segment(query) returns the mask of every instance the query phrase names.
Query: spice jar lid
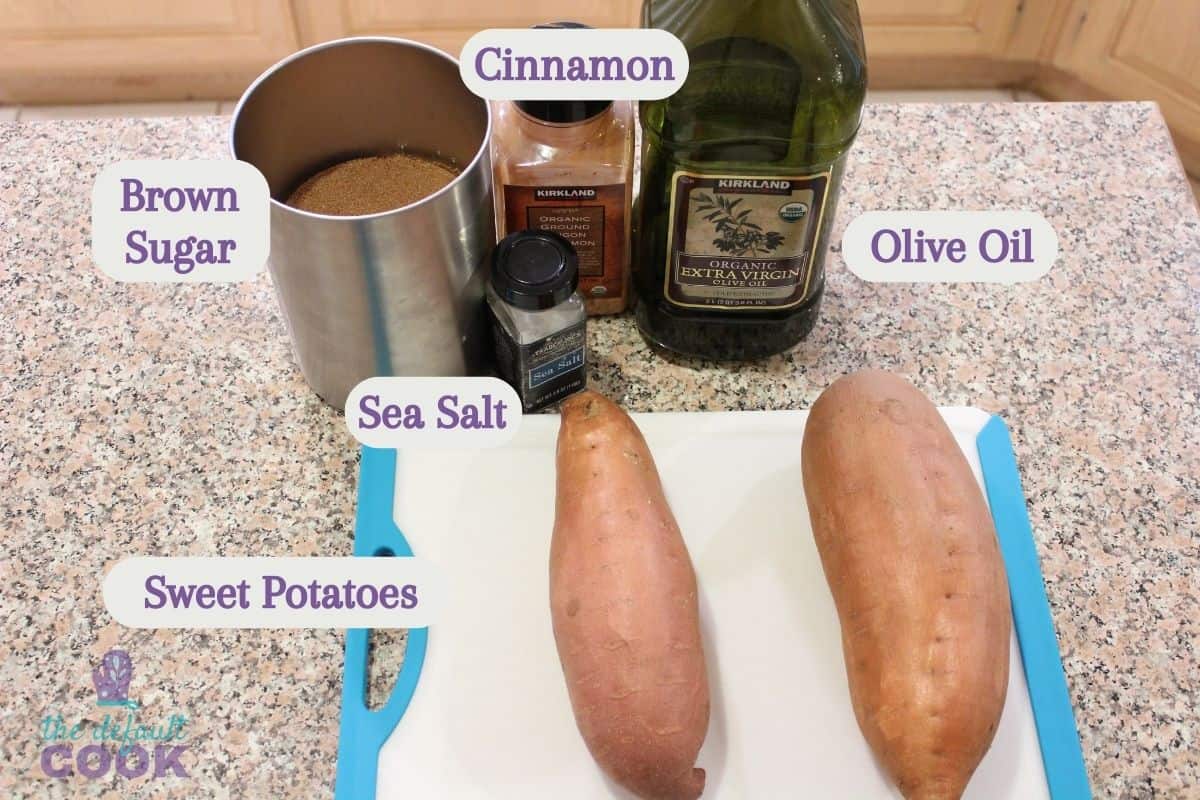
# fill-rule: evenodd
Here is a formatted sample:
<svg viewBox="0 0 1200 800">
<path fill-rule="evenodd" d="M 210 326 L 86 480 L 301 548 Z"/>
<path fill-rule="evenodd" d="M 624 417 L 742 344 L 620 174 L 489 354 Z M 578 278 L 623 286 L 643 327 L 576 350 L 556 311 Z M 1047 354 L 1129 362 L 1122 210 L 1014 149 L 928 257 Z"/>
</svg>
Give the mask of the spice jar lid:
<svg viewBox="0 0 1200 800">
<path fill-rule="evenodd" d="M 515 101 L 515 105 L 525 114 L 539 121 L 552 124 L 569 125 L 588 121 L 607 111 L 613 105 L 613 101 L 595 100 L 576 100 L 572 101 L 552 100 L 540 100 L 528 101 Z"/>
<path fill-rule="evenodd" d="M 579 281 L 577 253 L 571 243 L 556 233 L 538 230 L 525 230 L 511 234 L 499 243 L 493 252 L 491 281 L 494 290 L 506 303 L 527 310 L 544 310 L 564 302 L 576 291 Z"/>
<path fill-rule="evenodd" d="M 587 121 L 607 111 L 614 103 L 610 100 L 519 100 L 514 103 L 524 113 L 540 121 L 552 124 L 574 124 Z M 561 21 L 536 25 L 533 29 L 588 29 L 592 27 L 578 22 Z"/>
</svg>

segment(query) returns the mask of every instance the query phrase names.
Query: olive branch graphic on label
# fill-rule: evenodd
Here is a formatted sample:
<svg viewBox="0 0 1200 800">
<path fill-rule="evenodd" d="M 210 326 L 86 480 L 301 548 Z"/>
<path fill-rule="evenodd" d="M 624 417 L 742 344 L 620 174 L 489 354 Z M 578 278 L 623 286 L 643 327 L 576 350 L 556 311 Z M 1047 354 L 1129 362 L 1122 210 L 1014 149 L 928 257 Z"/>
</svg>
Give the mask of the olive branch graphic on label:
<svg viewBox="0 0 1200 800">
<path fill-rule="evenodd" d="M 721 252 L 741 257 L 752 257 L 777 250 L 785 241 L 783 234 L 776 231 L 764 231 L 762 227 L 750 220 L 752 209 L 736 209 L 743 199 L 731 199 L 698 192 L 695 196 L 697 204 L 694 210 L 708 221 L 713 223 L 719 236 L 712 242 Z"/>
</svg>

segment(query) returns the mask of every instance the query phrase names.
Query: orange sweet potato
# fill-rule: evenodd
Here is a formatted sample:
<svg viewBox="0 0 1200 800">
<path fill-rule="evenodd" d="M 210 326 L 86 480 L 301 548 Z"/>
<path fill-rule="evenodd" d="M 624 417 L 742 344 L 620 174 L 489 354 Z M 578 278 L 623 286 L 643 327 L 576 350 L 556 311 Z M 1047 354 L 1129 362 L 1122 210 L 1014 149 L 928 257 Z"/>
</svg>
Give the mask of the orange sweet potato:
<svg viewBox="0 0 1200 800">
<path fill-rule="evenodd" d="M 557 449 L 556 516 L 550 555 L 550 594 L 553 629 L 577 725 L 595 761 L 613 780 L 645 800 L 696 800 L 704 790 L 705 772 L 693 766 L 708 730 L 709 692 L 699 621 L 696 579 L 688 553 L 664 494 L 652 456 L 634 421 L 611 401 L 593 392 L 583 392 L 563 402 Z"/>
<path fill-rule="evenodd" d="M 838 380 L 820 396 L 809 416 L 802 446 L 803 481 L 817 546 L 840 620 L 845 665 L 856 719 L 869 745 L 908 800 L 951 800 L 959 798 L 991 743 L 999 722 L 1007 690 L 1011 623 L 1007 581 L 991 517 L 970 467 L 934 405 L 905 380 L 885 372 L 866 371 Z"/>
</svg>

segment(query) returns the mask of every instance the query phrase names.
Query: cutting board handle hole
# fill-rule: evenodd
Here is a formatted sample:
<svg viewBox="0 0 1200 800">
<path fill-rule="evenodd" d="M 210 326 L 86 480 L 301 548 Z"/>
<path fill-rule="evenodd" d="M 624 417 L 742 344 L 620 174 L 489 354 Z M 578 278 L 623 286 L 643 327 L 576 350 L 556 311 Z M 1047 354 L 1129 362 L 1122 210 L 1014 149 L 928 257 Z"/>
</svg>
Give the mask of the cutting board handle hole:
<svg viewBox="0 0 1200 800">
<path fill-rule="evenodd" d="M 370 631 L 368 635 L 367 690 L 366 697 L 367 707 L 374 712 L 386 704 L 391 695 L 403 662 L 407 641 L 407 631 L 403 629 L 381 629 Z M 395 557 L 394 551 L 388 547 L 380 547 L 374 551 L 373 557 Z"/>
<path fill-rule="evenodd" d="M 407 629 L 381 629 L 370 631 L 368 642 L 368 664 L 367 707 L 374 712 L 386 704 L 391 695 L 404 660 L 407 642 Z"/>
</svg>

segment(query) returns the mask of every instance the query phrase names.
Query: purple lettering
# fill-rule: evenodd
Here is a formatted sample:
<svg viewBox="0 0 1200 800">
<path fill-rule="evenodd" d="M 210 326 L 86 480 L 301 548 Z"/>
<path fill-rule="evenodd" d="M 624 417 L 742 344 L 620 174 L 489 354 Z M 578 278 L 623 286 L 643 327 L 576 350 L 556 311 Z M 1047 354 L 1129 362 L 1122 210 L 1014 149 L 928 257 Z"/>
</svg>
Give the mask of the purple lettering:
<svg viewBox="0 0 1200 800">
<path fill-rule="evenodd" d="M 893 263 L 899 256 L 901 249 L 901 244 L 899 235 L 895 231 L 888 229 L 882 229 L 876 233 L 872 239 L 871 248 L 872 254 L 876 260 L 882 263 Z M 885 236 L 889 236 L 891 240 L 892 251 L 889 257 L 884 256 L 880 248 L 881 241 Z"/>
<path fill-rule="evenodd" d="M 120 748 L 116 756 L 116 772 L 126 778 L 137 778 L 143 776 L 150 768 L 150 755 L 141 745 L 133 745 Z M 131 756 L 136 756 L 136 765 L 131 765 Z"/>
<path fill-rule="evenodd" d="M 605 57 L 591 56 L 589 60 L 592 80 L 611 81 L 625 81 L 625 66 L 621 59 L 616 57 Z"/>
<path fill-rule="evenodd" d="M 141 211 L 145 204 L 145 199 L 142 194 L 144 187 L 141 181 L 135 178 L 123 178 L 121 181 L 123 192 L 123 199 L 121 211 L 126 212 L 130 212 Z M 136 200 L 136 206 L 131 204 Z"/>
<path fill-rule="evenodd" d="M 952 240 L 947 250 L 947 257 L 951 262 L 960 264 L 964 262 L 966 257 L 966 247 L 965 242 L 961 239 Z"/>
<path fill-rule="evenodd" d="M 300 609 L 305 607 L 307 603 L 306 591 L 304 587 L 298 584 L 286 587 L 285 599 L 288 606 L 293 609 Z M 315 587 L 315 581 L 313 585 Z"/>
<path fill-rule="evenodd" d="M 364 395 L 360 400 L 359 405 L 359 409 L 366 417 L 360 416 L 358 423 L 361 430 L 373 430 L 377 428 L 381 422 L 381 418 L 376 409 L 380 402 L 380 395 Z"/>
<path fill-rule="evenodd" d="M 70 761 L 72 747 L 66 744 L 50 745 L 42 750 L 40 761 L 41 769 L 46 776 L 53 778 L 65 778 L 73 774 Z M 55 765 L 54 760 L 56 756 L 61 759 L 61 765 Z"/>
<path fill-rule="evenodd" d="M 1009 254 L 1009 243 L 1006 234 L 1002 231 L 998 229 L 990 229 L 981 235 L 979 246 L 980 253 L 983 259 L 989 263 L 993 264 L 998 263 L 1007 259 Z M 998 238 L 1000 245 L 1000 251 L 998 255 L 994 257 L 990 256 L 989 241 L 992 237 Z"/>
<path fill-rule="evenodd" d="M 145 582 L 145 590 L 149 595 L 153 595 L 155 599 L 153 601 L 149 599 L 144 600 L 144 608 L 154 610 L 162 608 L 166 602 L 166 597 L 159 587 L 161 587 L 165 581 L 165 575 L 160 574 L 148 576 Z"/>
<path fill-rule="evenodd" d="M 112 764 L 112 753 L 102 745 L 98 744 L 85 745 L 77 753 L 76 764 L 79 774 L 91 779 L 95 779 L 107 774 Z M 91 758 L 94 754 L 97 758 L 97 763 L 91 764 Z"/>
<path fill-rule="evenodd" d="M 675 80 L 675 74 L 673 68 L 673 62 L 669 57 L 661 56 L 655 56 L 650 59 L 652 67 L 651 80 L 656 81 L 666 80 L 671 81 Z M 665 74 L 662 73 L 665 66 Z"/>
<path fill-rule="evenodd" d="M 491 82 L 501 80 L 501 74 L 499 70 L 492 73 L 490 77 L 485 72 L 484 61 L 486 54 L 492 54 L 496 58 L 500 58 L 501 54 L 500 49 L 496 47 L 487 47 L 480 50 L 476 57 L 475 66 L 477 74 L 484 80 Z"/>
<path fill-rule="evenodd" d="M 356 598 L 359 607 L 368 609 L 373 608 L 377 605 L 379 601 L 378 590 L 373 585 L 368 584 L 358 587 Z"/>
<path fill-rule="evenodd" d="M 177 777 L 189 777 L 188 773 L 180 761 L 180 757 L 187 749 L 186 745 L 167 746 L 163 745 L 156 745 L 154 759 L 155 763 L 154 778 L 165 777 L 170 769 Z"/>
<path fill-rule="evenodd" d="M 264 600 L 263 607 L 267 609 L 275 609 L 275 601 L 287 588 L 286 583 L 281 576 L 273 575 L 263 575 L 264 591 Z"/>
</svg>

